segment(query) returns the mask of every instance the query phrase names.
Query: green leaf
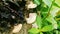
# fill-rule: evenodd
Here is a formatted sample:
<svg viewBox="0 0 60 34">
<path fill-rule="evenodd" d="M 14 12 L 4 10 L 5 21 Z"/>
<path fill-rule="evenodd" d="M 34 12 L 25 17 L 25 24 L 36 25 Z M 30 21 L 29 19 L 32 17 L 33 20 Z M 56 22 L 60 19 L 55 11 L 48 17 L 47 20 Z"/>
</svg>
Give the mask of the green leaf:
<svg viewBox="0 0 60 34">
<path fill-rule="evenodd" d="M 40 30 L 43 32 L 52 31 L 54 29 L 52 25 L 47 25 L 49 26 L 45 26 Z"/>
<path fill-rule="evenodd" d="M 39 28 L 41 29 L 42 23 L 42 21 L 41 16 L 37 15 L 36 21 Z"/>
<path fill-rule="evenodd" d="M 44 3 L 49 7 L 51 7 L 52 1 L 53 0 L 43 0 Z"/>
<path fill-rule="evenodd" d="M 43 34 L 41 31 L 40 34 Z"/>
<path fill-rule="evenodd" d="M 42 23 L 42 26 L 46 26 L 52 23 L 49 23 L 45 18 Z"/>
<path fill-rule="evenodd" d="M 36 33 L 27 33 L 30 34 L 38 34 Z"/>
<path fill-rule="evenodd" d="M 28 34 L 32 34 L 34 33 L 30 33 Z"/>
<path fill-rule="evenodd" d="M 53 4 L 53 5 L 59 8 L 60 8 L 60 6 L 56 3 Z"/>
<path fill-rule="evenodd" d="M 36 34 L 39 33 L 39 30 L 35 28 L 31 28 L 28 32 Z"/>
<path fill-rule="evenodd" d="M 38 5 L 40 5 L 40 0 L 34 0 L 33 2 Z"/>
<path fill-rule="evenodd" d="M 55 0 L 55 3 L 60 6 L 60 0 Z"/>
<path fill-rule="evenodd" d="M 55 7 L 54 9 L 50 11 L 51 16 L 54 17 L 58 14 L 57 13 L 60 9 L 60 8 Z"/>
<path fill-rule="evenodd" d="M 45 19 L 49 22 L 52 23 L 56 23 L 56 22 L 52 16 L 49 16 Z"/>
<path fill-rule="evenodd" d="M 49 15 L 46 19 L 48 22 L 52 23 L 53 26 L 56 30 L 58 26 L 57 27 L 57 23 L 54 18 L 50 15 L 50 17 Z"/>
<path fill-rule="evenodd" d="M 60 29 L 60 21 L 58 21 L 58 29 Z"/>
</svg>

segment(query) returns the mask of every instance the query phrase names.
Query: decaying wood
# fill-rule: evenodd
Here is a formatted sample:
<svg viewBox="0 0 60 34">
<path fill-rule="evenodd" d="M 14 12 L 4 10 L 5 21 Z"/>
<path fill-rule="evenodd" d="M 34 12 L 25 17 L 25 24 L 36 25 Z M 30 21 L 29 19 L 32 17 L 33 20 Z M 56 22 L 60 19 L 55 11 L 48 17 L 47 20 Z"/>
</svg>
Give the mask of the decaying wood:
<svg viewBox="0 0 60 34">
<path fill-rule="evenodd" d="M 4 32 L 0 32 L 0 34 L 28 34 L 28 30 L 33 26 L 30 24 L 25 23 L 23 24 L 22 25 L 22 30 L 21 28 L 20 32 L 16 33 L 12 33 L 11 31 Z M 26 0 L 29 5 L 29 1 L 31 0 Z M 14 28 L 10 29 L 13 30 L 13 29 Z M 12 0 L 14 1 L 16 0 Z"/>
</svg>

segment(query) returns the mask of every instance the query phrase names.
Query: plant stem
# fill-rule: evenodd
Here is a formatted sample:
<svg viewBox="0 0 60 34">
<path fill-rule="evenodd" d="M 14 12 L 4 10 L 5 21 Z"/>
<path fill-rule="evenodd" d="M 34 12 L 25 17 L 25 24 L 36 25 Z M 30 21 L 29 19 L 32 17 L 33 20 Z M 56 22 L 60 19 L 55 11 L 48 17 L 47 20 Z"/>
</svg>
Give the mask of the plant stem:
<svg viewBox="0 0 60 34">
<path fill-rule="evenodd" d="M 55 1 L 56 0 L 53 0 L 51 6 L 48 10 L 48 15 L 47 13 L 46 17 L 43 18 L 43 20 L 49 16 L 50 15 L 50 11 Z"/>
</svg>

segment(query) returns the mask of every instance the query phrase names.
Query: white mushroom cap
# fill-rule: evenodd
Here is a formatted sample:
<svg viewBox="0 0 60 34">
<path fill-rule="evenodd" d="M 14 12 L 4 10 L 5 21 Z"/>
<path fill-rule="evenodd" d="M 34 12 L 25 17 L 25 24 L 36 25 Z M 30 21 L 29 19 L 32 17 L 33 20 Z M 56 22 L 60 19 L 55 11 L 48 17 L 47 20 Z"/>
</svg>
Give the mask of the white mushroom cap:
<svg viewBox="0 0 60 34">
<path fill-rule="evenodd" d="M 37 17 L 36 13 L 30 13 L 29 16 L 29 18 L 26 18 L 27 23 L 30 24 L 32 24 L 36 19 L 36 15 Z"/>
<path fill-rule="evenodd" d="M 15 16 L 12 16 L 13 19 L 15 19 Z"/>
<path fill-rule="evenodd" d="M 28 8 L 36 8 L 38 6 L 35 4 L 33 4 L 32 0 L 29 5 L 28 3 L 27 9 Z"/>
<path fill-rule="evenodd" d="M 14 26 L 14 30 L 13 28 L 12 33 L 17 33 L 21 30 L 22 26 L 22 24 L 17 24 L 19 25 Z"/>
</svg>

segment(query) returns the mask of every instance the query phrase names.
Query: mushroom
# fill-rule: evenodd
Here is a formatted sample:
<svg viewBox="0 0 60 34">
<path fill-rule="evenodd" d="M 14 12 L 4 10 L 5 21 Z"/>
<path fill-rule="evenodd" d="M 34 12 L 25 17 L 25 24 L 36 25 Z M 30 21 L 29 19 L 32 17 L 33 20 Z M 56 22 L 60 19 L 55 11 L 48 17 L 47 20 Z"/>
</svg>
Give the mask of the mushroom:
<svg viewBox="0 0 60 34">
<path fill-rule="evenodd" d="M 17 33 L 21 30 L 22 26 L 22 24 L 17 24 L 19 25 L 14 26 L 14 30 L 13 28 L 12 33 Z"/>
<path fill-rule="evenodd" d="M 28 24 L 33 24 L 31 23 L 35 22 L 37 14 L 35 13 L 30 13 L 29 16 L 29 18 L 26 18 L 26 20 Z"/>
</svg>

